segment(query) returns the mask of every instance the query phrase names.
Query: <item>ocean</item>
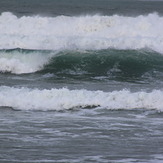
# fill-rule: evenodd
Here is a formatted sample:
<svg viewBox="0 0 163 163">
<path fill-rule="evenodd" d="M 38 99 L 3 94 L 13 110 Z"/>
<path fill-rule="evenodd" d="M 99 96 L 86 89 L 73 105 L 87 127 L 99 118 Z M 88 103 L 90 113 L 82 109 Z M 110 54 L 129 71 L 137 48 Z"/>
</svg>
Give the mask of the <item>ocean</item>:
<svg viewBox="0 0 163 163">
<path fill-rule="evenodd" d="M 1 0 L 0 3 L 0 162 L 5 163 L 163 163 L 163 0 Z"/>
</svg>

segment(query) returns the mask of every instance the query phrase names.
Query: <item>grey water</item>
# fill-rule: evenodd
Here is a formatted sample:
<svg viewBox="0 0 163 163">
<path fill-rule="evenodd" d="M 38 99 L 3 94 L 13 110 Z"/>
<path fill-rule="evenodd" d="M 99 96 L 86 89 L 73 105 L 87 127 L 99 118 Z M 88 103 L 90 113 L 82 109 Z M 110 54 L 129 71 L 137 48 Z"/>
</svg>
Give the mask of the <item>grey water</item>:
<svg viewBox="0 0 163 163">
<path fill-rule="evenodd" d="M 8 71 L 0 70 L 0 163 L 66 163 L 91 163 L 95 162 L 100 163 L 163 163 L 163 114 L 162 109 L 156 105 L 155 108 L 150 108 L 151 104 L 155 103 L 160 106 L 159 99 L 162 99 L 162 94 L 153 95 L 149 101 L 149 107 L 143 108 L 131 108 L 111 109 L 107 107 L 95 106 L 89 106 L 82 104 L 75 108 L 63 109 L 54 108 L 46 111 L 39 109 L 28 110 L 30 104 L 44 103 L 43 95 L 42 91 L 46 90 L 67 88 L 69 90 L 83 90 L 109 92 L 124 90 L 130 90 L 131 93 L 158 90 L 162 93 L 163 83 L 163 60 L 162 53 L 156 52 L 149 49 L 143 49 L 143 56 L 140 49 L 132 51 L 130 48 L 125 50 L 107 49 L 104 51 L 91 51 L 93 57 L 82 51 L 80 57 L 78 52 L 63 50 L 66 55 L 61 54 L 52 58 L 48 64 L 40 70 L 35 72 L 18 74 Z M 163 1 L 158 1 L 118 0 L 20 0 L 0 0 L 0 13 L 9 12 L 18 17 L 37 17 L 37 15 L 43 17 L 70 16 L 101 15 L 110 16 L 114 15 L 129 16 L 135 17 L 140 15 L 144 16 L 155 13 L 162 17 L 163 13 Z M 30 53 L 30 49 L 16 49 L 9 49 L 11 53 L 26 56 Z M 31 95 L 33 91 L 41 90 L 40 96 L 37 96 L 38 101 L 30 100 L 26 99 L 26 94 Z M 1 60 L 1 65 L 6 62 L 6 69 L 12 65 L 11 58 L 7 56 L 7 60 Z M 18 96 L 21 106 L 25 106 L 26 110 L 13 106 L 18 105 L 16 101 L 11 100 Z M 4 47 L 0 51 L 2 58 L 9 53 Z M 80 99 L 69 96 L 65 101 L 77 99 L 80 103 Z M 21 92 L 26 88 L 30 88 L 31 92 Z M 10 91 L 11 97 L 8 92 L 3 91 L 5 86 Z M 131 96 L 124 96 L 122 101 L 127 100 Z M 15 89 L 19 89 L 19 94 L 14 93 Z M 39 53 L 46 55 L 48 53 L 43 51 Z M 6 35 L 11 32 L 4 30 Z M 156 95 L 158 100 L 153 100 Z M 8 24 L 12 27 L 12 22 Z M 54 104 L 58 102 L 53 100 Z"/>
<path fill-rule="evenodd" d="M 112 162 L 162 162 L 163 139 L 162 138 L 163 130 L 162 113 L 158 113 L 154 111 L 137 110 L 129 111 L 111 111 L 96 109 L 91 110 L 89 109 L 75 111 L 59 112 L 31 112 L 15 111 L 5 108 L 1 108 L 1 112 L 0 117 L 1 121 L 0 126 L 0 138 L 1 142 L 0 151 L 0 158 L 1 162 L 62 162 L 60 163 L 69 162 Z"/>
</svg>

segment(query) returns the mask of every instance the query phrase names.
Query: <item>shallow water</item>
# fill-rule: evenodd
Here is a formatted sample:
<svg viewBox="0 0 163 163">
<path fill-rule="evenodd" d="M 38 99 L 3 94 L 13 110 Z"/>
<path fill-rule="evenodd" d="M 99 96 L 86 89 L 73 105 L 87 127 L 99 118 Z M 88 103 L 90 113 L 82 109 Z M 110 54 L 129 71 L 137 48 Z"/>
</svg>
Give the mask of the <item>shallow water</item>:
<svg viewBox="0 0 163 163">
<path fill-rule="evenodd" d="M 154 111 L 147 111 L 143 109 L 130 111 L 110 111 L 98 109 L 87 109 L 75 111 L 61 112 L 36 112 L 30 111 L 26 112 L 22 111 L 15 111 L 5 108 L 1 108 L 1 125 L 0 123 L 1 132 L 0 136 L 1 142 L 1 146 L 0 150 L 2 162 L 156 162 L 161 162 L 162 158 L 162 146 L 163 142 L 162 138 L 163 130 L 162 117 L 162 113 L 158 113 Z"/>
</svg>

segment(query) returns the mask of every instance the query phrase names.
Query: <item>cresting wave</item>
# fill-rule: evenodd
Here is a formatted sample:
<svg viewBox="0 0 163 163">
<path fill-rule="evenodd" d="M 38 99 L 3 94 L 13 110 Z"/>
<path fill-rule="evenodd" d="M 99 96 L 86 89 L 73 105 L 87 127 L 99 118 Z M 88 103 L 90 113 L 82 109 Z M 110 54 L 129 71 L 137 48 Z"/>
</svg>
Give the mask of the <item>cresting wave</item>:
<svg viewBox="0 0 163 163">
<path fill-rule="evenodd" d="M 116 50 L 112 49 L 93 51 L 64 51 L 60 52 L 47 50 L 34 50 L 20 49 L 16 48 L 18 49 L 0 50 L 0 72 L 4 73 L 8 72 L 16 74 L 33 73 L 39 71 L 39 73 L 49 73 L 63 75 L 73 75 L 77 74 L 93 76 L 116 76 L 116 75 L 120 76 L 133 77 L 131 76 L 139 77 L 146 73 L 151 73 L 151 74 L 155 71 L 162 73 L 163 67 L 163 56 L 153 51 L 141 50 Z"/>
<path fill-rule="evenodd" d="M 15 48 L 30 49 L 67 50 L 97 50 L 110 48 L 121 49 L 134 49 L 149 48 L 160 53 L 163 53 L 163 17 L 155 13 L 147 15 L 142 15 L 135 17 L 120 16 L 116 15 L 110 16 L 99 16 L 101 15 L 70 17 L 66 16 L 48 17 L 32 16 L 34 17 L 26 16 L 18 17 L 9 12 L 5 12 L 0 15 L 0 49 L 11 49 Z"/>
<path fill-rule="evenodd" d="M 15 109 L 24 110 L 41 110 L 45 111 L 52 110 L 61 110 L 72 109 L 92 107 L 99 107 L 103 108 L 116 110 L 117 109 L 125 109 L 123 110 L 130 109 L 155 109 L 162 112 L 163 110 L 163 91 L 159 90 L 154 90 L 148 93 L 143 91 L 133 93 L 128 90 L 115 91 L 111 92 L 96 91 L 80 90 L 70 90 L 65 88 L 59 89 L 53 89 L 49 90 L 45 89 L 43 90 L 24 88 L 19 88 L 0 86 L 0 107 L 11 107 Z"/>
<path fill-rule="evenodd" d="M 16 74 L 28 73 L 32 73 L 40 70 L 45 66 L 43 65 L 47 64 L 52 56 L 55 56 L 56 53 L 54 52 L 49 52 L 43 51 L 43 52 L 35 50 L 29 50 L 17 49 L 13 49 L 11 50 L 0 50 L 0 72 L 10 72 Z"/>
</svg>

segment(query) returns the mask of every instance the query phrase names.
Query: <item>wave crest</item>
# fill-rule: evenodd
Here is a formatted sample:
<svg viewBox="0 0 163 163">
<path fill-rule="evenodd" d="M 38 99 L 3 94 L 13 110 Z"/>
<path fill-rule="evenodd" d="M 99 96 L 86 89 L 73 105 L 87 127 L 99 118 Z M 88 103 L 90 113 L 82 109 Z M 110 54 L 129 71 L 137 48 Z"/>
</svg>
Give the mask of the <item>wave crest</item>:
<svg viewBox="0 0 163 163">
<path fill-rule="evenodd" d="M 19 18 L 11 13 L 7 12 L 0 15 L 0 36 L 0 49 L 9 49 L 16 48 L 33 49 L 66 50 L 72 50 L 76 49 L 87 50 L 97 50 L 110 48 L 121 49 L 133 49 L 150 48 L 158 52 L 163 53 L 163 18 L 155 13 L 147 15 L 142 15 L 135 17 L 120 16 L 116 15 L 110 16 L 99 16 L 101 15 L 72 17 L 64 16 L 51 17 L 29 16 L 24 16 Z"/>
<path fill-rule="evenodd" d="M 108 109 L 125 109 L 123 110 L 130 109 L 155 109 L 159 111 L 163 111 L 163 91 L 159 90 L 154 90 L 149 93 L 141 91 L 133 93 L 128 90 L 115 91 L 111 92 L 96 91 L 80 90 L 70 90 L 65 88 L 59 89 L 43 90 L 23 88 L 4 87 L 0 86 L 0 107 L 11 107 L 15 109 L 24 110 L 45 110 L 43 111 L 52 110 L 61 110 L 81 108 L 90 107 L 94 107 L 96 106 Z"/>
<path fill-rule="evenodd" d="M 114 49 L 95 51 L 65 51 L 61 52 L 46 50 L 38 50 L 16 49 L 12 49 L 8 50 L 0 50 L 0 72 L 8 72 L 16 74 L 33 73 L 38 71 L 42 73 L 51 73 L 61 75 L 73 75 L 77 74 L 89 76 L 105 76 L 110 77 L 114 76 L 125 77 L 141 77 L 144 73 L 148 73 L 152 74 L 155 71 L 162 73 L 163 67 L 163 56 L 157 53 L 152 51 L 140 50 L 139 51 L 135 50 L 112 50 Z"/>
</svg>

